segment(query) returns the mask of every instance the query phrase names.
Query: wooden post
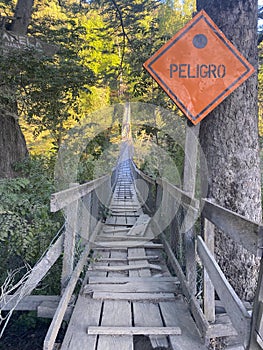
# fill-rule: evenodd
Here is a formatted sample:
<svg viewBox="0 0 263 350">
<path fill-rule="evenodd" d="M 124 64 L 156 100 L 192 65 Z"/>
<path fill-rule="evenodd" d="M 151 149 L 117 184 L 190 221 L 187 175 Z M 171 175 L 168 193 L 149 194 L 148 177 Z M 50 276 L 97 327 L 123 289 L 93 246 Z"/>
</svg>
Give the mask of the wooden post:
<svg viewBox="0 0 263 350">
<path fill-rule="evenodd" d="M 203 301 L 204 313 L 208 321 L 213 322 L 215 321 L 215 291 L 212 283 L 204 266 L 203 281 Z M 209 249 L 212 255 L 214 255 L 214 226 L 211 222 L 206 219 L 204 219 L 204 241 L 207 246 Z"/>
<path fill-rule="evenodd" d="M 63 263 L 62 270 L 61 283 L 61 287 L 62 293 L 65 288 L 68 282 L 73 271 L 74 263 L 75 239 L 77 223 L 78 207 L 78 199 L 67 206 L 65 210 L 66 216 L 65 232 L 64 245 Z M 77 183 L 69 184 L 71 188 L 80 185 Z"/>
<path fill-rule="evenodd" d="M 260 269 L 259 273 L 258 284 L 255 299 L 253 307 L 252 322 L 248 350 L 259 350 L 263 348 L 263 293 L 263 261 L 261 257 Z"/>
<path fill-rule="evenodd" d="M 188 192 L 191 197 L 194 197 L 195 193 L 196 174 L 196 170 L 198 149 L 198 137 L 200 125 L 194 126 L 188 122 L 186 131 L 185 150 L 184 172 L 183 181 L 183 191 Z M 193 227 L 184 234 L 185 251 L 186 273 L 186 277 L 193 295 L 196 293 L 196 279 L 197 275 L 196 270 L 196 264 L 195 233 Z M 189 227 L 188 222 L 185 222 L 185 227 Z"/>
</svg>

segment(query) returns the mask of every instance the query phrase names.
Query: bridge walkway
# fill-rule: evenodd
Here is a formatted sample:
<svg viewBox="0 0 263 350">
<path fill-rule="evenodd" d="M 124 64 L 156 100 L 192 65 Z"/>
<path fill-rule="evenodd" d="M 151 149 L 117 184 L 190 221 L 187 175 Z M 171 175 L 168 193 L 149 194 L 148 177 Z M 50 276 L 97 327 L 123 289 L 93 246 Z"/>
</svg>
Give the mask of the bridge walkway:
<svg viewBox="0 0 263 350">
<path fill-rule="evenodd" d="M 172 276 L 166 264 L 163 246 L 155 241 L 154 236 L 148 226 L 150 217 L 144 213 L 136 192 L 136 186 L 132 174 L 130 161 L 126 160 L 121 163 L 118 171 L 116 184 L 110 204 L 110 213 L 96 238 L 92 256 L 88 259 L 88 269 L 62 344 L 61 350 L 131 350 L 158 349 L 191 350 L 206 349 L 199 335 L 195 324 L 190 314 L 188 305 L 181 292 L 180 284 L 176 276 Z"/>
</svg>

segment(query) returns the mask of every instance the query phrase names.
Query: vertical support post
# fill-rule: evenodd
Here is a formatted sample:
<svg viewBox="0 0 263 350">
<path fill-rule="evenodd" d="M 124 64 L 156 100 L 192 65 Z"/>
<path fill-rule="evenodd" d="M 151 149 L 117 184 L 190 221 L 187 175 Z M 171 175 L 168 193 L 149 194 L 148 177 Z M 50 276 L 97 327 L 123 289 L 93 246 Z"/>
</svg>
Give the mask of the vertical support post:
<svg viewBox="0 0 263 350">
<path fill-rule="evenodd" d="M 198 139 L 200 124 L 193 126 L 189 121 L 186 129 L 185 152 L 184 170 L 183 183 L 183 190 L 189 193 L 193 198 L 195 194 L 196 174 L 197 159 L 198 151 Z M 192 295 L 196 293 L 196 279 L 197 275 L 196 270 L 196 254 L 195 233 L 193 227 L 184 234 L 185 253 L 186 271 L 186 277 L 188 281 L 190 289 L 192 291 Z M 188 227 L 188 223 L 186 222 L 186 227 Z"/>
<path fill-rule="evenodd" d="M 75 238 L 76 232 L 77 223 L 78 207 L 78 201 L 76 200 L 67 206 L 65 210 L 66 218 L 64 241 L 63 263 L 62 267 L 61 286 L 61 290 L 64 290 L 71 275 L 73 271 L 74 265 Z M 77 183 L 69 184 L 71 188 L 80 185 Z"/>
<path fill-rule="evenodd" d="M 203 301 L 204 313 L 206 317 L 207 321 L 214 322 L 215 320 L 215 291 L 212 283 L 204 267 L 203 280 Z M 212 255 L 214 255 L 214 226 L 211 222 L 206 219 L 204 219 L 204 231 L 203 235 L 204 237 L 204 241 L 209 249 Z"/>
</svg>

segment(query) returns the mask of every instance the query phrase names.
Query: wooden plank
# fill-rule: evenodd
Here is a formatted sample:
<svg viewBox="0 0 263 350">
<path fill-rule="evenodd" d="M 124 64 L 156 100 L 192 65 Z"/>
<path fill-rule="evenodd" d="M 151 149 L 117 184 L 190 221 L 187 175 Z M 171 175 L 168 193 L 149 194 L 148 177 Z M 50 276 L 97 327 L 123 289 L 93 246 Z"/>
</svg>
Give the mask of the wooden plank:
<svg viewBox="0 0 263 350">
<path fill-rule="evenodd" d="M 99 266 L 95 264 L 89 267 L 89 269 L 97 271 L 101 271 L 116 272 L 133 270 L 146 269 L 152 269 L 160 271 L 162 270 L 159 265 L 149 264 L 148 263 L 146 264 L 127 265 L 115 266 Z"/>
<path fill-rule="evenodd" d="M 106 258 L 98 257 L 98 258 L 95 256 L 91 258 L 86 259 L 89 261 L 103 262 L 119 262 L 136 261 L 140 261 L 142 260 L 142 257 L 140 256 L 129 257 L 123 258 L 116 258 L 112 257 L 110 258 Z M 143 260 L 159 260 L 159 256 L 155 255 L 150 255 L 152 256 L 145 256 L 145 258 L 143 258 Z"/>
<path fill-rule="evenodd" d="M 100 178 L 78 186 L 73 188 L 71 188 L 52 194 L 51 195 L 50 208 L 51 212 L 55 212 L 65 207 L 71 203 L 79 199 L 85 195 L 86 195 L 105 183 L 105 182 L 110 180 L 110 176 L 109 175 L 105 175 Z"/>
<path fill-rule="evenodd" d="M 93 335 L 147 335 L 181 335 L 181 331 L 179 327 L 102 327 L 104 326 L 96 327 L 92 326 L 87 328 L 87 333 Z"/>
<path fill-rule="evenodd" d="M 169 244 L 166 240 L 164 234 L 160 235 L 165 248 L 165 251 L 167 255 L 173 269 L 180 282 L 181 287 L 183 293 L 187 299 L 189 303 L 189 306 L 201 336 L 205 338 L 209 325 L 202 311 L 198 302 L 189 289 L 189 286 L 187 281 L 178 261 L 177 260 Z"/>
<path fill-rule="evenodd" d="M 62 234 L 57 240 L 48 250 L 41 260 L 34 266 L 28 278 L 21 288 L 18 289 L 11 297 L 13 305 L 19 305 L 23 298 L 31 294 L 34 289 L 36 288 L 39 283 L 44 277 L 60 256 L 62 252 L 63 242 L 64 237 Z M 3 307 L 8 307 L 8 303 L 10 302 L 10 299 L 7 299 L 7 303 L 4 304 Z"/>
<path fill-rule="evenodd" d="M 93 295 L 93 299 L 98 300 L 102 300 L 100 299 L 107 300 L 121 300 L 140 301 L 149 300 L 158 302 L 164 300 L 175 300 L 175 297 L 173 293 L 127 293 L 101 292 L 94 292 Z"/>
<path fill-rule="evenodd" d="M 156 282 L 148 281 L 150 282 L 143 281 L 137 282 L 133 281 L 135 282 L 130 282 L 118 284 L 117 283 L 113 284 L 105 283 L 107 284 L 89 284 L 84 287 L 84 293 L 90 293 L 100 291 L 106 292 L 131 293 L 154 292 L 163 292 L 178 293 L 178 289 L 177 285 L 172 282 L 162 282 L 162 285 L 160 282 Z"/>
<path fill-rule="evenodd" d="M 122 335 L 121 337 L 116 337 L 114 333 L 106 333 L 108 335 L 101 335 L 105 333 L 94 332 L 98 329 L 105 329 L 113 327 L 117 329 L 121 329 L 121 327 L 131 327 L 132 325 L 131 304 L 127 301 L 111 301 L 107 300 L 109 301 L 104 301 L 103 313 L 102 317 L 101 326 L 96 328 L 90 327 L 86 328 L 87 333 L 92 335 L 92 329 L 94 334 L 101 334 L 98 339 L 97 350 L 112 350 L 110 349 L 119 350 L 133 350 L 133 339 L 131 334 Z"/>
<path fill-rule="evenodd" d="M 204 313 L 206 317 L 206 319 L 210 322 L 214 322 L 215 320 L 215 292 L 214 287 L 210 278 L 205 268 L 204 267 L 203 278 L 203 303 Z M 214 256 L 214 226 L 211 222 L 204 218 L 204 240 L 208 248 L 213 256 Z"/>
<path fill-rule="evenodd" d="M 117 249 L 117 250 L 121 248 L 138 247 L 144 248 L 159 249 L 163 248 L 163 246 L 162 244 L 154 243 L 148 242 L 150 243 L 144 243 L 137 241 L 132 241 L 126 240 L 128 241 L 123 241 L 117 242 L 119 241 L 113 242 L 97 242 L 99 243 L 93 242 L 93 248 L 94 250 L 98 249 L 102 249 L 102 247 L 108 248 L 111 249 Z"/>
<path fill-rule="evenodd" d="M 96 241 L 96 242 L 105 241 L 113 241 L 111 242 L 120 241 L 125 241 L 128 239 L 131 241 L 135 240 L 136 241 L 140 241 L 141 243 L 149 241 L 149 237 L 133 236 L 116 235 L 112 234 L 101 234 L 97 236 Z M 127 235 L 129 234 L 128 232 Z M 153 236 L 152 238 L 154 238 Z"/>
<path fill-rule="evenodd" d="M 158 305 L 152 303 L 146 302 L 142 303 L 134 302 L 133 304 L 134 320 L 134 324 L 136 327 L 140 327 L 144 328 L 145 327 L 149 328 L 156 327 L 160 329 L 165 330 L 160 312 Z M 160 347 L 168 348 L 168 341 L 166 337 L 160 336 L 156 336 L 151 335 L 150 338 L 151 343 L 153 348 Z"/>
<path fill-rule="evenodd" d="M 70 203 L 65 209 L 65 213 L 66 215 L 64 241 L 62 270 L 61 279 L 61 291 L 65 288 L 73 271 L 74 264 L 75 246 L 75 239 L 77 227 L 78 211 L 78 200 Z M 75 188 L 79 186 L 78 182 L 70 184 L 70 188 Z"/>
<path fill-rule="evenodd" d="M 86 331 L 87 326 L 98 326 L 100 318 L 102 303 L 101 301 L 89 299 L 79 295 L 75 308 L 62 343 L 61 350 L 81 350 L 85 349 L 92 350 L 96 350 L 96 342 L 97 338 L 96 335 L 88 335 Z"/>
<path fill-rule="evenodd" d="M 110 267 L 114 268 L 108 273 L 108 277 L 117 277 L 124 276 L 128 274 L 128 271 L 124 269 L 125 270 L 118 271 L 120 270 L 116 268 L 121 267 L 122 269 L 124 265 L 125 268 L 125 264 L 127 267 L 127 260 L 123 261 L 113 261 L 109 262 L 110 266 Z M 120 258 L 122 259 L 127 258 L 127 252 L 125 251 L 111 251 L 110 255 L 113 259 L 116 258 Z"/>
<path fill-rule="evenodd" d="M 89 242 L 83 251 L 79 260 L 66 287 L 62 296 L 55 314 L 53 318 L 47 333 L 44 341 L 43 350 L 52 350 L 59 330 L 70 299 L 75 288 L 77 282 L 85 264 L 91 248 L 91 244 Z M 91 242 L 93 238 L 97 233 L 101 228 L 102 225 L 100 221 L 96 227 L 91 237 Z"/>
<path fill-rule="evenodd" d="M 173 350 L 206 350 L 207 348 L 204 344 L 203 339 L 201 338 L 197 328 L 191 316 L 187 303 L 182 299 L 177 299 L 176 302 L 159 302 L 161 312 L 163 317 L 165 326 L 172 327 L 180 327 L 182 332 L 181 337 L 170 336 L 169 339 Z"/>
<path fill-rule="evenodd" d="M 215 323 L 210 324 L 208 329 L 207 336 L 209 338 L 213 338 L 231 336 L 237 336 L 238 334 L 236 330 L 233 326 L 229 316 L 226 314 L 219 314 L 221 315 L 216 315 Z"/>
<path fill-rule="evenodd" d="M 46 318 L 52 319 L 54 316 L 59 302 L 55 303 L 50 301 L 43 301 L 37 308 L 37 317 Z M 63 318 L 63 320 L 68 322 L 70 319 L 71 315 L 73 311 L 73 306 L 72 304 L 68 306 Z"/>
<path fill-rule="evenodd" d="M 144 278 L 138 277 L 114 277 L 110 278 L 110 277 L 105 278 L 103 277 L 89 277 L 89 284 L 105 284 L 107 283 L 112 284 L 116 283 L 119 284 L 123 283 L 124 284 L 131 282 L 139 282 L 143 281 L 147 283 L 148 282 L 156 282 L 160 283 L 167 282 L 172 282 L 176 284 L 180 284 L 180 283 L 176 277 L 166 277 L 168 276 L 162 277 L 158 277 L 152 276 L 150 277 L 142 277 Z"/>
<path fill-rule="evenodd" d="M 57 305 L 60 299 L 60 296 L 50 295 L 33 295 L 25 296 L 17 306 L 16 304 L 16 300 L 14 299 L 14 295 L 7 295 L 0 303 L 0 307 L 1 311 L 7 311 L 13 309 L 14 307 L 16 311 L 30 311 L 37 310 L 38 306 L 43 302 L 50 302 L 54 304 L 55 305 Z"/>
<path fill-rule="evenodd" d="M 193 210 L 194 214 L 199 208 L 199 200 L 196 199 L 187 192 L 168 182 L 167 180 L 158 178 L 156 181 L 157 184 L 163 187 L 166 185 L 167 190 L 172 196 L 175 199 L 181 204 L 192 210 Z"/>
<path fill-rule="evenodd" d="M 262 242 L 262 234 L 263 230 L 261 225 L 249 220 L 243 216 L 240 215 L 222 207 L 212 202 L 207 199 L 202 199 L 203 208 L 202 213 L 204 217 L 205 217 L 215 225 L 221 230 L 227 234 L 236 242 L 244 247 L 255 255 L 261 257 L 262 253 L 262 249 L 259 249 L 259 242 Z"/>
<path fill-rule="evenodd" d="M 197 238 L 197 250 L 203 264 L 206 269 L 213 284 L 219 297 L 225 308 L 234 326 L 238 332 L 242 342 L 247 347 L 250 325 L 251 318 L 245 307 L 241 301 L 238 297 L 234 290 L 227 280 L 214 258 L 205 244 L 202 238 L 199 235 Z"/>
</svg>

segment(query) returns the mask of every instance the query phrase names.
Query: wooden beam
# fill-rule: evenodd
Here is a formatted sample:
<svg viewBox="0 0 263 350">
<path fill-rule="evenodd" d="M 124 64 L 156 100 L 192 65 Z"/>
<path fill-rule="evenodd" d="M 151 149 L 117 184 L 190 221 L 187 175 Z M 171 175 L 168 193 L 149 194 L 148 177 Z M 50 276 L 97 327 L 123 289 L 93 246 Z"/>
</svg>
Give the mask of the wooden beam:
<svg viewBox="0 0 263 350">
<path fill-rule="evenodd" d="M 189 285 L 179 263 L 176 258 L 171 248 L 163 233 L 161 236 L 164 245 L 165 251 L 167 255 L 173 269 L 180 282 L 180 284 L 183 293 L 187 299 L 189 304 L 190 309 L 192 313 L 198 329 L 202 337 L 205 338 L 208 330 L 209 329 L 209 325 L 202 311 L 198 302 L 195 297 L 190 290 Z"/>
<path fill-rule="evenodd" d="M 185 206 L 190 207 L 196 214 L 196 210 L 200 209 L 199 208 L 199 200 L 198 200 L 193 197 L 187 192 L 168 182 L 167 180 L 158 178 L 156 181 L 157 184 L 163 187 L 166 185 L 167 190 L 171 195 L 174 198 L 180 203 Z"/>
<path fill-rule="evenodd" d="M 162 268 L 158 265 L 156 265 L 147 263 L 145 264 L 128 265 L 116 266 L 103 266 L 97 265 L 95 264 L 89 267 L 89 270 L 96 271 L 106 271 L 110 272 L 115 271 L 115 272 L 124 271 L 134 270 L 147 269 L 151 269 L 155 270 L 162 271 Z M 143 260 L 143 259 L 144 258 L 140 259 Z"/>
<path fill-rule="evenodd" d="M 245 307 L 241 301 L 238 297 L 234 290 L 227 280 L 214 258 L 205 244 L 202 238 L 199 235 L 197 238 L 197 250 L 203 264 L 206 269 L 209 276 L 212 282 L 219 297 L 240 337 L 245 348 L 248 344 L 248 339 L 250 331 L 250 326 L 251 318 Z"/>
<path fill-rule="evenodd" d="M 207 320 L 213 323 L 215 320 L 215 292 L 214 287 L 210 278 L 205 268 L 204 267 L 203 276 L 203 300 L 204 316 L 205 314 Z M 206 219 L 204 219 L 204 234 L 203 232 L 205 242 L 212 255 L 214 256 L 214 226 L 211 222 Z"/>
<path fill-rule="evenodd" d="M 178 327 L 124 327 L 116 326 L 118 327 L 97 326 L 99 327 L 93 326 L 91 326 L 87 328 L 87 333 L 91 335 L 181 335 L 181 329 Z"/>
<path fill-rule="evenodd" d="M 30 295 L 26 296 L 20 301 L 18 305 L 16 305 L 13 295 L 9 295 L 5 297 L 5 302 L 0 302 L 0 307 L 1 311 L 7 311 L 13 309 L 14 307 L 16 311 L 35 311 L 39 307 L 42 302 L 49 302 L 57 306 L 60 299 L 60 296 L 48 295 Z"/>
<path fill-rule="evenodd" d="M 37 286 L 60 256 L 62 252 L 63 242 L 63 235 L 61 235 L 53 245 L 49 249 L 42 259 L 35 265 L 30 274 L 28 278 L 22 287 L 18 289 L 2 307 L 9 308 L 8 304 L 12 301 L 12 305 L 16 305 L 20 303 L 23 299 L 25 297 L 31 294 L 32 292 Z"/>
<path fill-rule="evenodd" d="M 139 277 L 131 277 L 133 276 L 125 277 L 102 277 L 92 276 L 88 278 L 88 281 L 89 285 L 94 284 L 123 284 L 135 282 L 141 282 L 142 280 L 147 283 L 150 282 L 157 282 L 161 284 L 161 283 L 166 282 L 172 282 L 176 284 L 180 284 L 180 283 L 177 277 L 168 276 L 158 277 L 150 276 L 152 277 L 146 277 L 144 276 L 143 278 Z"/>
<path fill-rule="evenodd" d="M 261 257 L 262 253 L 262 244 L 259 242 L 262 242 L 263 226 L 252 221 L 240 215 L 222 207 L 214 203 L 207 199 L 202 199 L 203 210 L 202 211 L 202 215 L 210 221 L 221 230 L 227 234 L 236 242 L 241 245 L 249 251 L 255 255 Z"/>
<path fill-rule="evenodd" d="M 175 297 L 174 293 L 163 292 L 153 293 L 155 292 L 147 293 L 133 293 L 126 292 L 128 293 L 108 292 L 102 292 L 98 291 L 93 293 L 93 299 L 96 300 L 119 300 L 140 301 L 152 301 L 156 302 L 163 301 L 174 301 L 176 297 Z"/>
<path fill-rule="evenodd" d="M 66 215 L 65 229 L 64 240 L 63 259 L 61 279 L 61 290 L 63 291 L 73 271 L 74 263 L 75 243 L 75 239 L 77 227 L 78 211 L 78 199 L 68 205 L 65 209 Z M 74 189 L 80 185 L 77 183 L 73 183 L 69 186 Z"/>
<path fill-rule="evenodd" d="M 108 175 L 103 176 L 103 177 L 78 186 L 73 188 L 71 188 L 52 194 L 51 193 L 51 197 L 50 208 L 51 212 L 55 212 L 65 207 L 71 203 L 77 200 L 91 192 L 103 184 L 110 179 L 110 175 Z"/>
</svg>

